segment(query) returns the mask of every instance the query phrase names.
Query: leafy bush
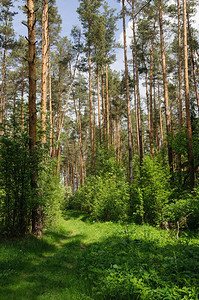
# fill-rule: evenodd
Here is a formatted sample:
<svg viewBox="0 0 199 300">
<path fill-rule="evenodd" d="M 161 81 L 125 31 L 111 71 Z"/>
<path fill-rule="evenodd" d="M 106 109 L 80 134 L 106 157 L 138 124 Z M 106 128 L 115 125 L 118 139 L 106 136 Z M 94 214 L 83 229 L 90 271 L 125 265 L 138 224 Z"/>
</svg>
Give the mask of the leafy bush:
<svg viewBox="0 0 199 300">
<path fill-rule="evenodd" d="M 187 216 L 186 222 L 187 222 L 188 227 L 194 229 L 199 227 L 199 187 L 197 187 L 191 194 L 187 194 L 181 199 L 174 200 L 163 208 L 163 217 L 165 221 L 172 223 L 176 223 L 176 222 L 181 220 Z"/>
<path fill-rule="evenodd" d="M 115 220 L 124 219 L 127 217 L 129 210 L 130 195 L 129 190 L 129 185 L 126 181 L 126 179 L 122 168 L 118 166 L 118 165 L 113 158 L 109 158 L 109 159 L 106 163 L 107 170 L 103 175 L 103 168 L 100 175 L 94 176 L 90 176 L 87 180 L 84 186 L 81 187 L 69 200 L 69 207 L 84 210 L 90 213 L 95 219 L 106 220 Z"/>
<path fill-rule="evenodd" d="M 1 186 L 0 205 L 0 218 L 4 233 L 14 235 L 19 234 L 23 234 L 27 231 L 30 224 L 31 207 L 32 203 L 33 195 L 31 189 L 31 161 L 29 151 L 29 138 L 25 133 L 21 133 L 16 136 L 6 136 L 6 135 L 1 138 L 0 156 L 0 182 Z"/>
<path fill-rule="evenodd" d="M 133 188 L 133 197 L 134 215 L 136 220 L 140 216 L 145 222 L 149 222 L 151 224 L 155 224 L 159 223 L 162 219 L 162 210 L 164 206 L 168 203 L 171 193 L 170 182 L 170 175 L 168 166 L 163 163 L 158 157 L 153 158 L 149 156 L 145 156 L 143 160 L 143 164 L 141 168 L 141 175 L 140 179 L 137 183 Z"/>
<path fill-rule="evenodd" d="M 66 189 L 60 180 L 60 176 L 55 174 L 55 163 L 50 159 L 42 164 L 39 174 L 39 180 L 38 178 L 39 188 L 40 198 L 40 202 L 42 206 L 43 214 L 43 219 L 45 226 L 56 226 L 59 222 L 59 220 L 61 216 L 61 210 L 64 203 L 65 198 L 66 194 Z"/>
<path fill-rule="evenodd" d="M 61 183 L 59 176 L 55 176 L 55 169 L 51 160 L 45 160 L 42 150 L 38 155 L 39 168 L 38 169 L 39 176 L 38 177 L 39 197 L 35 197 L 35 192 L 31 186 L 32 170 L 33 162 L 30 155 L 29 146 L 29 138 L 27 133 L 18 131 L 14 135 L 8 134 L 1 137 L 0 156 L 0 221 L 1 233 L 14 236 L 23 235 L 30 231 L 31 227 L 32 214 L 32 210 L 35 204 L 42 204 L 42 209 L 45 225 L 49 225 L 56 222 L 59 218 L 61 212 L 60 207 L 64 200 L 65 194 L 65 189 Z"/>
</svg>

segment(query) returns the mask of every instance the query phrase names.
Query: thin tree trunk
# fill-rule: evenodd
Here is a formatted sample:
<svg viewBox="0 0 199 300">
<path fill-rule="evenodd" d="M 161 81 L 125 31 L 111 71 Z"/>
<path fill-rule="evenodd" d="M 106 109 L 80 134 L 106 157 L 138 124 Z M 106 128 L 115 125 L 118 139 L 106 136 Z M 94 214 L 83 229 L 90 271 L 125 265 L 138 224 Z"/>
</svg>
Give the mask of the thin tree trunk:
<svg viewBox="0 0 199 300">
<path fill-rule="evenodd" d="M 179 116 L 178 121 L 180 129 L 183 125 L 183 117 L 182 100 L 182 58 L 181 36 L 181 24 L 180 17 L 181 19 L 180 8 L 180 0 L 177 0 L 178 12 L 178 71 L 179 89 L 179 97 L 178 112 Z"/>
<path fill-rule="evenodd" d="M 134 100 L 135 112 L 136 128 L 137 145 L 138 154 L 139 152 L 140 147 L 139 144 L 139 134 L 138 117 L 137 102 L 136 84 L 134 84 L 133 93 L 134 91 Z M 133 61 L 133 74 L 134 82 L 136 82 L 136 78 L 135 63 L 135 58 L 133 53 L 132 51 Z"/>
<path fill-rule="evenodd" d="M 138 118 L 138 122 L 139 140 L 139 151 L 140 161 L 140 165 L 142 165 L 143 157 L 143 145 L 142 130 L 142 126 L 141 109 L 140 99 L 139 82 L 138 64 L 137 59 L 137 44 L 135 32 L 135 28 L 134 11 L 134 3 L 132 3 L 132 13 L 133 31 L 133 39 L 134 45 L 135 63 L 136 77 L 137 95 L 137 102 Z"/>
<path fill-rule="evenodd" d="M 154 100 L 153 98 L 154 102 L 154 125 L 155 137 L 156 149 L 160 148 L 159 147 L 159 142 L 158 127 L 157 114 L 156 103 L 156 99 L 155 86 L 155 82 L 154 84 Z"/>
<path fill-rule="evenodd" d="M 165 54 L 164 39 L 163 34 L 162 15 L 162 2 L 163 1 L 159 0 L 159 21 L 160 33 L 161 49 L 162 65 L 163 79 L 164 93 L 165 109 L 166 125 L 167 135 L 171 134 L 170 133 L 170 121 L 169 104 L 168 89 L 167 80 L 166 61 Z M 172 161 L 173 162 L 172 148 L 170 144 L 169 139 L 167 139 L 168 153 L 168 158 L 169 162 L 170 170 L 173 171 Z"/>
<path fill-rule="evenodd" d="M 161 103 L 160 96 L 160 92 L 159 81 L 158 83 L 158 97 L 159 109 L 159 113 L 160 127 L 161 143 L 161 147 L 165 146 L 164 145 L 164 136 L 163 131 L 162 118 Z"/>
<path fill-rule="evenodd" d="M 21 90 L 21 121 L 22 131 L 24 131 L 24 69 L 22 69 L 22 75 Z"/>
<path fill-rule="evenodd" d="M 97 63 L 97 87 L 98 103 L 98 118 L 99 134 L 99 142 L 101 146 L 101 113 L 100 98 L 100 85 L 99 70 L 99 66 Z"/>
<path fill-rule="evenodd" d="M 42 63 L 41 82 L 41 128 L 42 132 L 41 143 L 44 144 L 46 143 L 46 113 L 47 93 L 47 75 L 48 55 L 48 0 L 42 0 Z"/>
<path fill-rule="evenodd" d="M 80 156 L 80 164 L 81 174 L 80 172 L 81 178 L 80 176 L 81 180 L 81 184 L 84 184 L 84 168 L 83 151 L 82 139 L 81 124 L 81 120 L 80 116 L 81 118 L 80 107 L 80 98 L 79 101 L 79 117 L 78 114 L 76 104 L 76 102 L 74 90 L 72 90 L 74 105 L 75 112 L 77 125 L 79 142 Z"/>
<path fill-rule="evenodd" d="M 106 112 L 105 108 L 105 104 L 104 91 L 104 77 L 103 66 L 101 66 L 101 85 L 102 101 L 102 111 L 103 127 L 103 131 L 104 141 L 106 138 L 106 119 L 105 117 L 106 115 L 105 110 Z"/>
<path fill-rule="evenodd" d="M 156 28 L 156 23 L 154 23 L 154 28 L 151 40 L 150 58 L 151 62 L 150 60 L 150 106 L 149 104 L 150 110 L 150 131 L 149 129 L 150 143 L 151 153 L 154 157 L 154 136 L 153 119 L 153 109 L 152 105 L 153 99 L 153 90 L 152 92 L 153 84 L 153 54 L 154 40 Z"/>
<path fill-rule="evenodd" d="M 5 101 L 5 94 L 6 78 L 7 60 L 7 50 L 8 34 L 7 30 L 8 22 L 8 20 L 6 25 L 5 40 L 5 46 L 3 60 L 2 80 L 1 89 L 1 98 L 0 105 L 1 103 L 0 118 L 0 126 L 1 124 L 2 128 L 0 128 L 0 135 L 4 134 L 3 133 L 3 127 L 5 127 L 5 126 L 4 122 L 6 118 L 5 117 L 6 111 L 5 113 L 6 108 Z"/>
<path fill-rule="evenodd" d="M 109 150 L 109 137 L 110 139 L 109 135 L 110 133 L 109 120 L 109 86 L 108 79 L 109 81 L 108 76 L 108 71 L 107 56 L 107 52 L 106 54 L 106 67 L 105 65 L 106 73 L 106 123 L 107 127 L 106 125 L 107 141 L 107 147 Z"/>
<path fill-rule="evenodd" d="M 189 15 L 187 12 L 188 33 L 189 31 L 189 46 L 191 62 L 192 70 L 193 74 L 193 78 L 195 90 L 197 102 L 198 110 L 198 114 L 199 112 L 199 97 L 198 88 L 198 84 L 196 76 L 195 64 L 194 59 L 192 47 L 192 35 L 190 25 L 189 19 Z"/>
<path fill-rule="evenodd" d="M 124 49 L 125 67 L 126 87 L 126 91 L 127 107 L 128 128 L 128 139 L 129 157 L 129 175 L 130 183 L 132 186 L 133 182 L 133 178 L 132 163 L 132 145 L 131 124 L 131 120 L 130 101 L 129 89 L 128 68 L 127 54 L 126 37 L 126 33 L 125 14 L 125 7 L 124 0 L 122 0 L 122 4 L 123 20 L 123 27 L 124 45 Z"/>
<path fill-rule="evenodd" d="M 51 69 L 51 65 L 50 48 L 50 41 L 48 36 L 48 67 L 48 71 L 49 93 L 49 114 L 50 132 L 49 136 L 50 140 L 50 156 L 54 157 L 53 156 L 53 120 L 52 103 L 52 86 Z M 48 31 L 48 35 L 49 37 L 49 33 Z"/>
<path fill-rule="evenodd" d="M 92 96 L 92 86 L 91 69 L 91 49 L 90 44 L 89 42 L 89 47 L 88 51 L 89 57 L 89 97 L 90 115 L 90 134 L 91 148 L 91 152 L 92 160 L 91 162 L 93 171 L 93 175 L 95 175 L 95 158 L 94 141 L 94 136 L 93 119 L 93 113 Z M 89 30 L 90 32 L 90 29 Z"/>
<path fill-rule="evenodd" d="M 184 51 L 184 76 L 185 94 L 186 114 L 187 133 L 188 143 L 188 159 L 189 163 L 190 181 L 190 189 L 192 190 L 194 187 L 194 160 L 193 150 L 192 135 L 191 118 L 190 111 L 189 92 L 189 88 L 188 69 L 188 62 L 187 43 L 187 21 L 186 16 L 187 12 L 186 5 L 186 0 L 183 0 L 183 31 Z"/>
<path fill-rule="evenodd" d="M 29 66 L 29 125 L 30 147 L 30 153 L 32 158 L 33 164 L 31 183 L 32 188 L 38 198 L 38 186 L 37 181 L 38 175 L 37 166 L 36 143 L 36 126 L 37 122 L 36 103 L 36 67 L 35 44 L 35 21 L 34 0 L 27 0 L 28 20 L 28 30 L 29 52 L 28 62 Z M 41 207 L 41 205 L 36 204 L 32 211 L 32 232 L 37 235 L 41 235 L 42 233 Z"/>
</svg>

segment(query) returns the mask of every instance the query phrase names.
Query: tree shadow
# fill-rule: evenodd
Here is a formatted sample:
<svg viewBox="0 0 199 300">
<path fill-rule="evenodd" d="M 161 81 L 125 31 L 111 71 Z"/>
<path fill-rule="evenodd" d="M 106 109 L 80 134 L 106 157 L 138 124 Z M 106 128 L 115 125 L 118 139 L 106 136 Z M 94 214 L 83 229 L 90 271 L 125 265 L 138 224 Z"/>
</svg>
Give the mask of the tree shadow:
<svg viewBox="0 0 199 300">
<path fill-rule="evenodd" d="M 77 271 L 80 277 L 88 278 L 89 286 L 94 287 L 89 291 L 95 299 L 188 299 L 198 299 L 199 287 L 199 250 L 198 246 L 168 241 L 165 245 L 165 242 L 161 245 L 160 241 L 140 238 L 134 238 L 116 235 L 107 238 L 100 242 L 89 245 L 86 250 L 78 260 L 77 265 Z"/>
<path fill-rule="evenodd" d="M 71 210 L 67 210 L 66 215 L 65 213 L 64 217 L 67 221 L 68 218 L 68 220 L 72 218 L 73 219 L 78 219 L 82 221 L 83 222 L 88 223 L 92 223 L 93 221 L 93 217 L 86 212 L 82 211 Z"/>
<path fill-rule="evenodd" d="M 83 235 L 72 235 L 72 232 L 67 232 L 67 234 L 58 234 L 54 232 L 48 232 L 48 237 L 54 244 L 50 244 L 44 239 L 46 238 L 39 239 L 32 237 L 28 239 L 10 241 L 0 244 L 0 252 L 4 250 L 4 254 L 0 255 L 0 291 L 1 299 L 40 299 L 42 296 L 45 299 L 68 299 L 65 294 L 78 292 L 79 282 L 76 277 L 73 270 L 77 258 L 81 252 L 81 242 L 84 237 Z"/>
<path fill-rule="evenodd" d="M 197 299 L 193 293 L 198 293 L 199 271 L 199 251 L 198 246 L 175 241 L 165 237 L 167 233 L 159 234 L 154 238 L 152 230 L 144 235 L 134 234 L 133 229 L 126 231 L 123 226 L 110 236 L 102 238 L 99 242 L 91 243 L 85 246 L 83 242 L 86 236 L 82 234 L 75 234 L 69 230 L 66 234 L 51 232 L 47 233 L 50 243 L 44 238 L 40 239 L 32 238 L 4 243 L 0 243 L 0 277 L 0 294 L 2 299 L 33 299 L 101 299 L 148 299 Z M 88 215 L 81 212 L 67 212 L 68 218 L 77 218 L 84 222 Z"/>
</svg>

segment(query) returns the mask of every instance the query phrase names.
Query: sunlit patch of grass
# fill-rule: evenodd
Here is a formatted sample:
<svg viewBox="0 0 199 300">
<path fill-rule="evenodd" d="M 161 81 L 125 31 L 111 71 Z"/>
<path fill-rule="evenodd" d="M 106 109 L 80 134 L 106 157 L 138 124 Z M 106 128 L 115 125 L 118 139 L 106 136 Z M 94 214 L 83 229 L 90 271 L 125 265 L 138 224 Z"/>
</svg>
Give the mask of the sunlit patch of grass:
<svg viewBox="0 0 199 300">
<path fill-rule="evenodd" d="M 50 231 L 46 231 L 42 238 L 29 237 L 24 239 L 6 240 L 0 242 L 0 299 L 10 300 L 27 299 L 85 299 L 160 299 L 198 299 L 199 262 L 199 241 L 197 236 L 184 235 L 177 241 L 176 236 L 146 225 L 140 226 L 133 224 L 127 224 L 108 222 L 97 222 L 85 213 L 74 211 L 68 211 L 60 222 L 58 227 Z"/>
</svg>

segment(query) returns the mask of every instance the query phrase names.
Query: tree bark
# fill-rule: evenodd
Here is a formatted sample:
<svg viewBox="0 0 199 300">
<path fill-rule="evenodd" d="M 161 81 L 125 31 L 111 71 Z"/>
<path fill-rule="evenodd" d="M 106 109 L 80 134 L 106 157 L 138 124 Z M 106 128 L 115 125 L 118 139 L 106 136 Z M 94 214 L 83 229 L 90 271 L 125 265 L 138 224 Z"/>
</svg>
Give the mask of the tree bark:
<svg viewBox="0 0 199 300">
<path fill-rule="evenodd" d="M 150 60 L 150 106 L 149 104 L 150 110 L 150 127 L 149 131 L 150 143 L 151 153 L 153 157 L 154 155 L 154 136 L 153 119 L 153 104 L 152 106 L 153 100 L 153 81 L 153 54 L 154 40 L 156 28 L 156 23 L 154 23 L 154 28 L 151 40 L 150 58 L 151 62 Z"/>
<path fill-rule="evenodd" d="M 184 52 L 184 78 L 185 94 L 186 114 L 187 135 L 188 141 L 188 154 L 190 182 L 190 189 L 193 190 L 195 182 L 194 177 L 194 159 L 193 150 L 192 135 L 191 118 L 190 111 L 189 92 L 189 88 L 188 69 L 188 62 L 187 43 L 187 21 L 186 16 L 187 12 L 186 5 L 186 0 L 183 0 L 183 32 Z"/>
<path fill-rule="evenodd" d="M 107 52 L 106 54 L 106 67 L 105 65 L 106 73 L 106 124 L 107 146 L 108 150 L 109 148 L 109 141 L 110 137 L 109 136 L 110 132 L 109 119 L 109 86 L 108 79 L 109 81 L 108 75 L 108 71 L 107 56 Z"/>
<path fill-rule="evenodd" d="M 158 84 L 158 96 L 159 112 L 160 127 L 161 143 L 161 147 L 165 146 L 164 145 L 164 138 L 163 129 L 162 118 L 161 103 L 160 96 L 160 92 L 159 81 Z"/>
<path fill-rule="evenodd" d="M 101 138 L 101 113 L 100 98 L 100 85 L 99 70 L 99 66 L 97 63 L 97 89 L 98 105 L 98 118 L 99 134 L 99 142 L 101 146 L 101 141 L 102 143 Z"/>
<path fill-rule="evenodd" d="M 164 95 L 165 109 L 166 125 L 167 135 L 171 134 L 170 133 L 170 121 L 169 104 L 168 89 L 167 80 L 166 61 L 165 53 L 164 40 L 163 34 L 162 15 L 162 2 L 163 1 L 159 0 L 159 20 L 160 34 L 161 48 L 162 66 L 163 77 Z M 169 164 L 171 172 L 173 171 L 173 165 L 172 167 L 173 159 L 172 148 L 168 138 L 167 142 L 168 152 L 168 156 Z"/>
<path fill-rule="evenodd" d="M 44 144 L 46 143 L 46 112 L 47 92 L 47 75 L 48 55 L 48 0 L 42 0 L 42 63 L 41 82 L 41 126 L 42 134 L 41 143 Z"/>
<path fill-rule="evenodd" d="M 7 22 L 5 34 L 5 46 L 3 60 L 2 80 L 1 89 L 1 95 L 0 106 L 1 104 L 0 111 L 0 126 L 1 124 L 2 128 L 0 128 L 0 135 L 2 135 L 4 131 L 5 127 L 5 123 L 4 123 L 6 118 L 5 117 L 6 113 L 5 94 L 6 78 L 7 62 L 7 52 L 8 34 L 7 28 L 8 24 L 8 20 Z"/>
<path fill-rule="evenodd" d="M 103 127 L 103 137 L 105 141 L 106 138 L 106 116 L 105 118 L 106 114 L 105 104 L 104 91 L 104 77 L 103 66 L 101 66 L 101 85 L 102 101 L 102 111 Z"/>
<path fill-rule="evenodd" d="M 133 182 L 133 178 L 132 163 L 132 145 L 131 122 L 130 100 L 129 90 L 128 67 L 127 54 L 126 37 L 126 33 L 125 14 L 125 7 L 124 0 L 122 0 L 122 4 L 123 22 L 123 29 L 124 45 L 124 49 L 125 67 L 126 87 L 126 91 L 127 107 L 128 128 L 128 137 L 129 163 L 129 175 L 130 183 L 132 186 Z"/>
<path fill-rule="evenodd" d="M 93 113 L 92 96 L 92 86 L 91 69 L 91 50 L 90 41 L 89 44 L 88 48 L 89 62 L 89 97 L 90 115 L 90 134 L 91 150 L 92 162 L 91 160 L 93 175 L 95 175 L 95 158 L 94 141 L 94 136 L 93 119 Z M 90 32 L 90 27 L 89 30 Z"/>
<path fill-rule="evenodd" d="M 33 167 L 31 181 L 31 185 L 36 197 L 38 198 L 38 186 L 37 179 L 38 175 L 37 166 L 36 143 L 36 126 L 37 122 L 36 101 L 36 67 L 35 44 L 35 24 L 36 20 L 35 17 L 34 4 L 34 0 L 27 0 L 28 20 L 28 30 L 29 52 L 28 60 L 29 70 L 29 125 L 30 147 L 30 152 L 32 159 L 33 163 Z M 32 211 L 32 232 L 36 235 L 40 236 L 42 233 L 41 204 L 36 204 Z"/>
<path fill-rule="evenodd" d="M 179 89 L 179 96 L 178 111 L 179 116 L 178 118 L 178 122 L 180 129 L 183 125 L 183 117 L 182 100 L 182 58 L 181 36 L 181 24 L 180 17 L 181 19 L 180 8 L 180 0 L 177 0 L 178 12 L 178 71 Z"/>
<path fill-rule="evenodd" d="M 187 12 L 188 33 L 189 31 L 189 46 L 191 62 L 192 70 L 193 74 L 193 78 L 195 90 L 197 102 L 198 110 L 198 115 L 199 113 L 199 97 L 198 88 L 198 84 L 196 76 L 195 64 L 194 59 L 192 45 L 192 35 L 190 25 L 189 19 L 189 15 Z"/>
<path fill-rule="evenodd" d="M 137 44 L 135 32 L 135 27 L 134 10 L 134 3 L 132 3 L 132 15 L 133 29 L 133 33 L 134 51 L 136 76 L 136 82 L 137 90 L 136 88 L 137 94 L 137 101 L 138 119 L 138 123 L 139 141 L 139 151 L 140 161 L 140 165 L 142 165 L 143 159 L 143 144 L 142 129 L 142 125 L 141 108 L 140 99 L 139 82 L 138 64 L 137 59 Z"/>
</svg>

